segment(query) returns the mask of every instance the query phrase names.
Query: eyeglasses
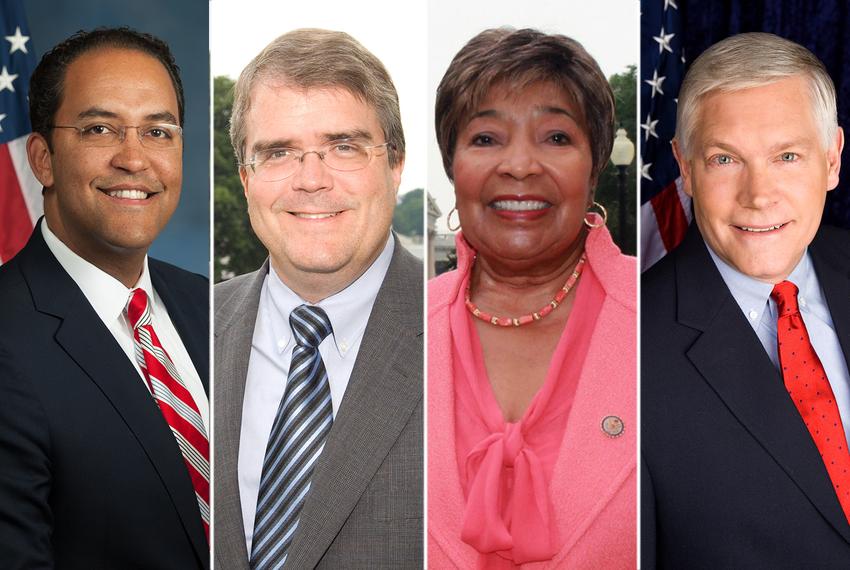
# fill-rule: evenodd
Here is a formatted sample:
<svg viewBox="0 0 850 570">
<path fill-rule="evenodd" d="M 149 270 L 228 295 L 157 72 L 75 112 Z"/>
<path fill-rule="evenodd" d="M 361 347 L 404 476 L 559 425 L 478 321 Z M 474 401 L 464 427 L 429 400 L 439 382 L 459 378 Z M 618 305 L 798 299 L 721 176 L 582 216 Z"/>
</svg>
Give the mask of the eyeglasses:
<svg viewBox="0 0 850 570">
<path fill-rule="evenodd" d="M 86 147 L 110 147 L 123 143 L 128 129 L 136 129 L 138 139 L 143 146 L 150 149 L 162 150 L 176 148 L 182 139 L 183 128 L 172 124 L 152 124 L 136 126 L 118 126 L 105 123 L 98 123 L 81 127 L 73 126 L 51 125 L 51 129 L 71 129 L 77 132 L 80 142 Z"/>
<path fill-rule="evenodd" d="M 377 155 L 382 150 L 394 148 L 393 144 L 386 142 L 378 145 L 364 146 L 354 142 L 334 142 L 324 146 L 319 150 L 301 151 L 289 148 L 272 148 L 261 150 L 254 154 L 250 161 L 239 164 L 243 167 L 250 167 L 259 181 L 272 182 L 283 180 L 293 175 L 303 161 L 305 156 L 312 153 L 317 155 L 326 166 L 334 170 L 346 172 L 360 170 L 368 166 L 373 156 Z"/>
</svg>

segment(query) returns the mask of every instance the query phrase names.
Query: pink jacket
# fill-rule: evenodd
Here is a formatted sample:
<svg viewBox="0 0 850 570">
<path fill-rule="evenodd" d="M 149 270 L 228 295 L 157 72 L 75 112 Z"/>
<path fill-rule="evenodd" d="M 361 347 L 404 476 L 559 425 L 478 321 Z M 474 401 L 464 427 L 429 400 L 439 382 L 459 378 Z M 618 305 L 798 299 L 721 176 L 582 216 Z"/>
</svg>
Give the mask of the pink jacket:
<svg viewBox="0 0 850 570">
<path fill-rule="evenodd" d="M 528 564 L 524 568 L 636 568 L 636 435 L 637 429 L 636 396 L 636 259 L 621 255 L 605 227 L 591 230 L 586 245 L 589 263 L 605 291 L 605 298 L 595 327 L 566 428 L 560 454 L 555 465 L 550 492 L 562 547 L 551 561 Z M 428 422 L 428 567 L 436 569 L 477 569 L 478 552 L 460 539 L 465 504 L 457 468 L 454 431 L 454 404 L 452 348 L 448 314 L 451 301 L 456 297 L 463 276 L 469 269 L 472 251 L 461 245 L 458 252 L 459 269 L 428 282 Z M 609 437 L 601 427 L 603 418 L 612 415 L 621 418 L 626 430 L 617 438 Z"/>
</svg>

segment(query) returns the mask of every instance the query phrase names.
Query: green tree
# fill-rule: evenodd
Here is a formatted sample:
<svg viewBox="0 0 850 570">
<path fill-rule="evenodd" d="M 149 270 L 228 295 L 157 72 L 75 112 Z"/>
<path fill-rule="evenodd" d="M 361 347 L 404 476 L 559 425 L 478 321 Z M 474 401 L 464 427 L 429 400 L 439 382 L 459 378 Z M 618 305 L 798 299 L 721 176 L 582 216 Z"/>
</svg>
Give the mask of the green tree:
<svg viewBox="0 0 850 570">
<path fill-rule="evenodd" d="M 259 267 L 267 255 L 266 249 L 256 238 L 250 225 L 247 213 L 247 206 L 229 136 L 229 124 L 233 100 L 233 81 L 227 77 L 214 77 L 213 111 L 214 145 L 214 281 L 218 282 L 226 278 L 255 270 Z"/>
<path fill-rule="evenodd" d="M 627 167 L 626 188 L 626 203 L 621 205 L 617 169 L 610 161 L 601 174 L 597 187 L 595 199 L 608 210 L 608 227 L 623 252 L 632 255 L 636 254 L 637 179 L 636 174 L 637 166 L 635 161 Z M 637 141 L 636 94 L 636 66 L 629 65 L 626 72 L 613 75 L 609 80 L 615 99 L 617 129 L 623 127 L 632 143 Z M 619 222 L 621 207 L 625 209 L 626 215 L 624 237 L 621 244 Z"/>
<path fill-rule="evenodd" d="M 418 188 L 404 194 L 401 198 L 401 202 L 396 206 L 393 218 L 393 226 L 394 230 L 401 234 L 409 236 L 423 236 L 423 227 L 424 189 Z"/>
</svg>

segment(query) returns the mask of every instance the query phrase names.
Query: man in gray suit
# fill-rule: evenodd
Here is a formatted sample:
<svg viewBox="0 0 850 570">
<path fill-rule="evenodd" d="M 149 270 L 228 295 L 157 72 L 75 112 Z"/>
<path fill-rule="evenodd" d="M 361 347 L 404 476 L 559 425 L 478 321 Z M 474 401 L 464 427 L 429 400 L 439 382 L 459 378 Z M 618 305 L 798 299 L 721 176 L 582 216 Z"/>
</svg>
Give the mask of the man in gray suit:
<svg viewBox="0 0 850 570">
<path fill-rule="evenodd" d="M 305 568 L 421 568 L 423 547 L 422 266 L 398 242 L 389 229 L 406 152 L 396 91 L 382 63 L 345 33 L 306 29 L 285 34 L 266 47 L 243 71 L 236 86 L 230 136 L 238 160 L 252 228 L 269 251 L 269 258 L 259 270 L 218 285 L 215 290 L 214 485 L 216 506 L 213 524 L 218 568 Z"/>
</svg>

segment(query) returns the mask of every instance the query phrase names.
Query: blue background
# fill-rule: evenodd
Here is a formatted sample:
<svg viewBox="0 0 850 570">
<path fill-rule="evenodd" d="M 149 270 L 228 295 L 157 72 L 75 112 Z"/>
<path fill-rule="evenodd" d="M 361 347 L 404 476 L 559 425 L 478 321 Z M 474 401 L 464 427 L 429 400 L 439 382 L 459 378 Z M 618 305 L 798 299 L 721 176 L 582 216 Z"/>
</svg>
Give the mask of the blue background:
<svg viewBox="0 0 850 570">
<path fill-rule="evenodd" d="M 183 184 L 181 200 L 178 208 L 167 227 L 152 246 L 149 255 L 205 276 L 209 276 L 210 224 L 210 89 L 208 33 L 209 0 L 146 0 L 139 2 L 120 2 L 105 0 L 25 0 L 31 38 L 28 47 L 32 45 L 39 60 L 45 51 L 79 30 L 87 30 L 101 26 L 127 26 L 156 36 L 168 43 L 180 68 L 185 97 Z"/>
</svg>

